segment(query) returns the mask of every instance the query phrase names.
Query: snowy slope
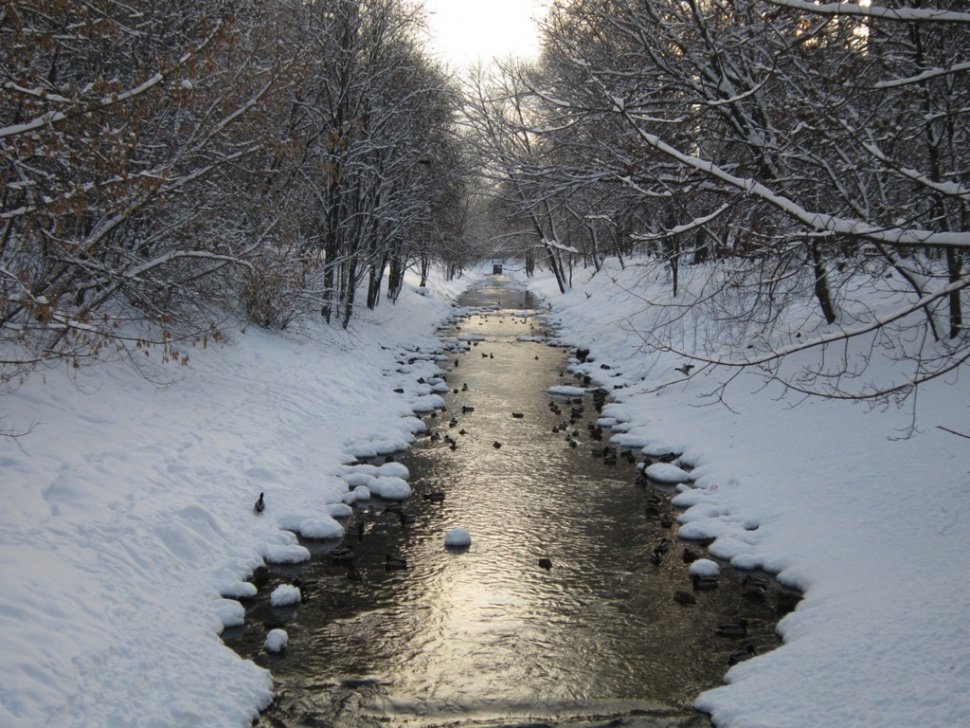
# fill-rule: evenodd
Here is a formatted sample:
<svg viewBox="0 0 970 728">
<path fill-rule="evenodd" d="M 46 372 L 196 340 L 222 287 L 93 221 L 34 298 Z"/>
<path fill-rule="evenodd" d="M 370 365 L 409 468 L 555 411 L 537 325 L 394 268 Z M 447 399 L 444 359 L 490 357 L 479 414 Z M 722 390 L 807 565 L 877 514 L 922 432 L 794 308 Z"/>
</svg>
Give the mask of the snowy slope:
<svg viewBox="0 0 970 728">
<path fill-rule="evenodd" d="M 929 383 L 920 390 L 914 434 L 900 440 L 911 425 L 912 409 L 882 409 L 831 400 L 797 400 L 752 373 L 741 375 L 726 389 L 726 406 L 705 396 L 735 372 L 714 371 L 687 379 L 678 371 L 683 359 L 640 350 L 635 330 L 647 328 L 656 314 L 643 301 L 662 297 L 670 282 L 643 280 L 641 270 L 612 267 L 599 275 L 576 274 L 572 291 L 562 298 L 549 277 L 532 278 L 529 285 L 546 296 L 561 324 L 563 340 L 590 349 L 594 362 L 576 366 L 609 387 L 621 383 L 614 412 L 629 420 L 628 435 L 662 450 L 666 443 L 686 447 L 685 460 L 695 465 L 696 488 L 679 496 L 687 532 L 717 538 L 710 552 L 741 567 L 764 567 L 807 592 L 804 601 L 779 624 L 786 643 L 781 649 L 735 666 L 728 674 L 729 685 L 702 694 L 696 706 L 712 713 L 718 726 L 791 728 L 809 726 L 970 726 L 970 572 L 965 562 L 970 551 L 970 451 L 966 441 L 936 426 L 970 432 L 970 391 L 958 377 Z M 684 321 L 684 339 L 704 329 L 705 322 Z M 889 377 L 892 371 L 872 372 L 873 377 Z M 658 391 L 658 383 L 678 382 Z"/>
<path fill-rule="evenodd" d="M 270 674 L 236 656 L 218 637 L 223 625 L 239 619 L 240 604 L 219 596 L 241 589 L 240 582 L 273 551 L 294 554 L 293 534 L 280 529 L 313 517 L 310 527 L 333 527 L 327 504 L 340 501 L 348 486 L 336 476 L 360 446 L 387 448 L 407 441 L 418 421 L 408 416 L 420 393 L 415 380 L 435 367 L 427 362 L 399 365 L 401 347 L 434 347 L 433 324 L 448 314 L 451 293 L 438 284 L 438 295 L 421 296 L 408 286 L 395 307 L 385 302 L 373 313 L 363 311 L 348 333 L 312 326 L 298 334 L 277 335 L 256 329 L 230 331 L 230 344 L 190 350 L 188 366 L 159 365 L 146 358 L 141 374 L 125 364 L 110 364 L 77 373 L 57 370 L 40 373 L 3 398 L 3 426 L 30 432 L 19 439 L 0 438 L 3 501 L 0 522 L 0 726 L 245 726 L 271 698 Z M 260 491 L 265 493 L 266 511 L 256 516 L 252 507 Z"/>
</svg>

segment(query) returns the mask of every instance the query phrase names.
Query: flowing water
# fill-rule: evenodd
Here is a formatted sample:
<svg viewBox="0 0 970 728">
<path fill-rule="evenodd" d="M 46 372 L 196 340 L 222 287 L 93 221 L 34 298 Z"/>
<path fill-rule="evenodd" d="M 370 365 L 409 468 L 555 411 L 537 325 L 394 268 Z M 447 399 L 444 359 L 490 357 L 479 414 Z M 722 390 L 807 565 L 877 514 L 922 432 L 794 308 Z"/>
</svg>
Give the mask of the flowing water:
<svg viewBox="0 0 970 728">
<path fill-rule="evenodd" d="M 550 385 L 576 383 L 565 371 L 569 351 L 520 338 L 542 334 L 533 297 L 498 276 L 491 285 L 465 295 L 463 306 L 494 306 L 457 322 L 457 333 L 485 339 L 453 358 L 446 411 L 428 419 L 432 433 L 401 459 L 409 466 L 414 494 L 400 514 L 378 501 L 357 510 L 346 536 L 358 554 L 352 566 L 327 557 L 337 543 L 308 543 L 316 558 L 300 567 L 274 567 L 273 580 L 248 607 L 247 627 L 223 636 L 236 650 L 273 670 L 278 696 L 259 724 L 269 726 L 703 726 L 711 723 L 689 707 L 700 691 L 720 684 L 731 660 L 776 647 L 775 623 L 792 599 L 774 583 L 754 591 L 731 569 L 724 569 L 717 589 L 693 591 L 684 548 L 703 554 L 703 546 L 678 542 L 670 490 L 637 481 L 637 469 L 624 456 L 600 453 L 610 434 L 595 431 L 596 403 L 589 395 L 580 402 L 548 396 Z M 273 585 L 298 579 L 309 599 L 297 607 L 274 609 L 266 603 Z M 261 651 L 266 628 L 286 625 L 290 647 L 279 657 Z M 459 525 L 472 533 L 472 547 L 460 551 L 443 548 L 444 533 Z M 717 635 L 717 627 L 746 618 L 748 635 L 735 638 Z M 407 569 L 388 568 L 387 555 L 406 560 Z M 697 601 L 684 606 L 673 599 L 678 590 Z"/>
</svg>

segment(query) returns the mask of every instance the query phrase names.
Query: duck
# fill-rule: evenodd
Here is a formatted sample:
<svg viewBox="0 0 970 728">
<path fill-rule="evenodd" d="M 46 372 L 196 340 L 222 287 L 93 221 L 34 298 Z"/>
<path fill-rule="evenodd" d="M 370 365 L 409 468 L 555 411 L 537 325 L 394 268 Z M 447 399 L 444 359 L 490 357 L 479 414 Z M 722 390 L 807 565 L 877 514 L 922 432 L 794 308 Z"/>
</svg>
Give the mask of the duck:
<svg viewBox="0 0 970 728">
<path fill-rule="evenodd" d="M 263 512 L 265 509 L 264 493 L 261 492 L 258 498 L 253 507 L 253 511 L 258 514 Z"/>
<path fill-rule="evenodd" d="M 403 506 L 398 503 L 391 503 L 384 509 L 384 513 L 392 513 L 397 515 L 402 526 L 407 526 L 413 521 L 413 517 L 404 510 Z"/>
<path fill-rule="evenodd" d="M 257 588 L 261 588 L 265 586 L 269 583 L 271 574 L 269 568 L 264 565 L 259 565 L 253 572 L 250 580 Z"/>
<path fill-rule="evenodd" d="M 438 490 L 433 490 L 428 492 L 423 495 L 424 499 L 432 502 L 439 503 L 444 501 L 445 497 L 444 491 Z"/>
<path fill-rule="evenodd" d="M 768 591 L 768 581 L 758 576 L 746 575 L 742 583 L 742 594 L 747 600 L 755 602 L 766 602 Z"/>
<path fill-rule="evenodd" d="M 385 569 L 389 571 L 394 570 L 403 570 L 407 569 L 407 564 L 406 560 L 403 556 L 388 554 L 385 557 Z"/>
<path fill-rule="evenodd" d="M 354 562 L 356 558 L 356 554 L 352 546 L 349 545 L 345 546 L 340 546 L 330 553 L 331 560 L 335 563 L 350 563 Z"/>
<path fill-rule="evenodd" d="M 718 636 L 727 637 L 745 637 L 748 633 L 748 620 L 741 616 L 737 621 L 733 623 L 720 625 L 716 628 L 715 632 Z"/>
<path fill-rule="evenodd" d="M 547 570 L 551 570 L 552 566 L 552 562 L 549 558 L 543 557 L 538 560 L 538 564 L 540 568 Z"/>
<path fill-rule="evenodd" d="M 498 441 L 494 441 L 496 442 L 493 442 L 493 446 L 495 449 L 499 449 L 502 447 L 502 443 Z"/>
<path fill-rule="evenodd" d="M 734 665 L 755 655 L 756 651 L 754 645 L 749 643 L 743 648 L 730 653 L 728 660 L 728 665 Z"/>
<path fill-rule="evenodd" d="M 524 413 L 518 412 L 512 412 L 512 417 L 516 419 L 520 419 L 524 418 Z"/>
</svg>

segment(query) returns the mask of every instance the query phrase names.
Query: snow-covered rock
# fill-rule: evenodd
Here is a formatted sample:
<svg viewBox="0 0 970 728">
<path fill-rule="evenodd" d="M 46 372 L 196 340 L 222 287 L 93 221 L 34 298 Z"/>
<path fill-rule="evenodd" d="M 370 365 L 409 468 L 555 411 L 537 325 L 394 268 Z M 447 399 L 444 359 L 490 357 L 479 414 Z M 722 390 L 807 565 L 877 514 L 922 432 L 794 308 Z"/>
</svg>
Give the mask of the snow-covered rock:
<svg viewBox="0 0 970 728">
<path fill-rule="evenodd" d="M 285 649 L 288 643 L 288 634 L 283 628 L 276 628 L 268 631 L 264 644 L 264 649 L 269 652 L 276 653 L 280 652 Z"/>
<path fill-rule="evenodd" d="M 467 529 L 459 527 L 450 530 L 445 534 L 444 545 L 451 548 L 463 548 L 471 546 L 471 535 Z"/>
</svg>

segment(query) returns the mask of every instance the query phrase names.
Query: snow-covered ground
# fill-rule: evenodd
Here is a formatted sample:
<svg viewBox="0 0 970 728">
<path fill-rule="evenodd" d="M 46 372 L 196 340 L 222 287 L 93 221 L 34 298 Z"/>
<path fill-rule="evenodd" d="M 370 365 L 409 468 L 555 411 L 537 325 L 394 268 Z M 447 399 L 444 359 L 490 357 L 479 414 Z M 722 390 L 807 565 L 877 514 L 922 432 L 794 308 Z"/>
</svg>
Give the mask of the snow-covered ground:
<svg viewBox="0 0 970 728">
<path fill-rule="evenodd" d="M 18 441 L 0 437 L 3 506 L 0 510 L 0 726 L 244 726 L 271 697 L 271 676 L 222 645 L 218 631 L 241 617 L 238 603 L 222 597 L 247 593 L 246 577 L 265 557 L 300 559 L 304 554 L 287 528 L 325 536 L 338 530 L 341 507 L 371 489 L 404 492 L 406 473 L 344 469 L 353 455 L 393 448 L 409 439 L 417 423 L 410 413 L 434 407 L 433 387 L 416 381 L 433 373 L 433 363 L 401 357 L 403 346 L 434 347 L 433 324 L 448 314 L 448 291 L 440 282 L 427 297 L 408 286 L 397 305 L 362 314 L 347 332 L 310 328 L 297 335 L 237 330 L 228 345 L 191 350 L 188 367 L 151 364 L 140 374 L 122 363 L 74 372 L 55 370 L 36 376 L 2 399 L 3 427 L 32 430 Z M 970 543 L 970 450 L 964 440 L 936 427 L 970 431 L 970 395 L 964 383 L 931 382 L 922 389 L 913 436 L 897 439 L 910 426 L 910 412 L 823 400 L 791 401 L 750 373 L 737 377 L 726 392 L 730 408 L 703 398 L 723 374 L 706 372 L 687 379 L 675 370 L 682 360 L 641 352 L 630 323 L 645 325 L 652 312 L 629 289 L 646 292 L 639 271 L 614 269 L 594 277 L 577 271 L 572 292 L 560 297 L 551 278 L 540 274 L 528 283 L 551 303 L 564 340 L 590 348 L 595 361 L 577 367 L 618 390 L 608 412 L 621 420 L 624 440 L 657 451 L 683 448 L 695 482 L 682 487 L 684 533 L 717 537 L 711 555 L 747 567 L 764 566 L 807 592 L 796 611 L 780 622 L 786 645 L 731 668 L 727 686 L 707 692 L 697 702 L 723 726 L 970 726 L 970 580 L 965 561 Z M 267 508 L 257 515 L 252 506 L 262 491 Z M 657 383 L 684 380 L 657 391 Z"/>
<path fill-rule="evenodd" d="M 931 382 L 920 389 L 914 431 L 908 439 L 912 407 L 880 409 L 842 401 L 787 397 L 752 372 L 740 375 L 726 390 L 726 406 L 705 396 L 736 371 L 695 374 L 688 380 L 679 371 L 683 358 L 640 351 L 634 328 L 644 329 L 656 314 L 643 300 L 664 297 L 670 281 L 645 278 L 643 268 L 611 266 L 599 275 L 576 271 L 573 289 L 561 297 L 552 279 L 540 274 L 529 283 L 551 303 L 565 341 L 589 349 L 596 361 L 575 367 L 608 386 L 622 384 L 609 411 L 626 421 L 624 439 L 658 450 L 683 448 L 697 482 L 674 502 L 693 507 L 682 513 L 683 533 L 717 538 L 710 553 L 746 568 L 765 567 L 806 592 L 803 602 L 780 623 L 784 647 L 731 668 L 727 686 L 703 693 L 696 706 L 712 713 L 718 726 L 773 728 L 816 726 L 949 727 L 970 725 L 970 449 L 965 440 L 936 426 L 970 433 L 970 390 L 959 376 Z M 873 358 L 873 368 L 891 366 Z M 871 370 L 873 379 L 889 374 Z M 685 319 L 683 326 L 703 330 Z"/>
<path fill-rule="evenodd" d="M 436 396 L 416 380 L 430 376 L 435 364 L 400 353 L 409 346 L 435 347 L 434 325 L 448 314 L 454 292 L 438 282 L 425 297 L 409 284 L 395 307 L 385 302 L 374 312 L 361 311 L 348 332 L 310 327 L 297 334 L 273 334 L 254 328 L 231 331 L 229 344 L 189 350 L 188 366 L 160 365 L 158 351 L 141 363 L 141 374 L 123 362 L 80 371 L 52 370 L 38 374 L 2 399 L 1 423 L 7 430 L 30 430 L 20 439 L 0 438 L 0 724 L 6 728 L 47 726 L 245 726 L 271 698 L 271 675 L 224 647 L 218 633 L 243 617 L 239 603 L 220 595 L 243 595 L 252 587 L 243 582 L 263 558 L 301 559 L 306 553 L 286 527 L 325 536 L 341 529 L 332 517 L 350 486 L 338 476 L 355 452 L 394 449 L 407 442 L 420 422 L 410 414 Z M 400 487 L 390 472 L 375 487 Z M 266 508 L 260 515 L 252 509 L 262 491 Z"/>
</svg>

